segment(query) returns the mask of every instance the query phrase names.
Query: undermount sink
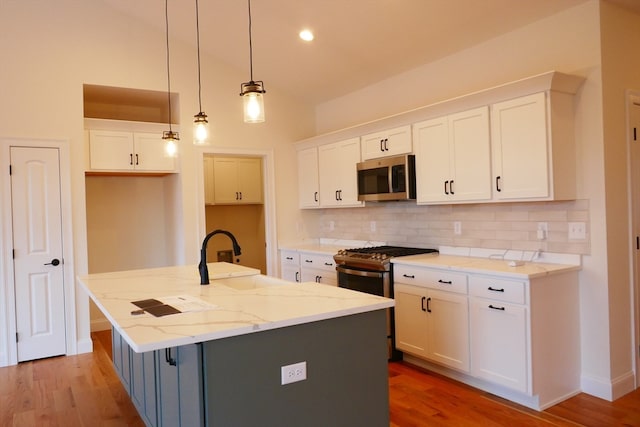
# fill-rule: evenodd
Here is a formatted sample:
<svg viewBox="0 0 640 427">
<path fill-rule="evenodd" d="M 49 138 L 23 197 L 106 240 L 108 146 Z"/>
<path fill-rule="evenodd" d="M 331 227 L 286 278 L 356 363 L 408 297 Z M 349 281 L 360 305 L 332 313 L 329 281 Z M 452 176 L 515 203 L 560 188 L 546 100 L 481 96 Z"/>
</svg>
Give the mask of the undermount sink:
<svg viewBox="0 0 640 427">
<path fill-rule="evenodd" d="M 215 279 L 211 281 L 211 286 L 224 286 L 238 290 L 246 290 L 269 287 L 283 285 L 291 284 L 291 282 L 281 279 L 259 274 L 255 275 L 252 275 L 228 278 Z"/>
</svg>

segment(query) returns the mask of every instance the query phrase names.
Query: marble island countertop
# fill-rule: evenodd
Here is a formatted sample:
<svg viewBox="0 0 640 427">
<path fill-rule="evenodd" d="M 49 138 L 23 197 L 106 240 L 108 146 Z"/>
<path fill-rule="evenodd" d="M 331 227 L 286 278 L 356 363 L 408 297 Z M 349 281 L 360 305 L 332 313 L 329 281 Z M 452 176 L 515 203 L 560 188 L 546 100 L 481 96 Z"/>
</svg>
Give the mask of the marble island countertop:
<svg viewBox="0 0 640 427">
<path fill-rule="evenodd" d="M 453 255 L 433 254 L 423 254 L 392 258 L 393 264 L 400 264 L 459 271 L 471 273 L 489 274 L 522 279 L 529 279 L 542 276 L 580 270 L 581 265 L 547 263 L 527 261 L 515 266 L 512 261 L 504 259 L 496 259 Z"/>
<path fill-rule="evenodd" d="M 394 305 L 393 300 L 332 286 L 313 283 L 295 283 L 260 275 L 258 270 L 227 263 L 208 263 L 211 285 L 201 285 L 197 267 L 193 265 L 168 267 L 84 275 L 77 278 L 79 284 L 133 349 L 137 353 L 257 332 L 388 308 Z M 183 296 L 201 302 L 205 309 L 157 317 L 149 313 L 133 314 L 138 308 L 132 301 L 151 299 L 173 298 Z"/>
</svg>

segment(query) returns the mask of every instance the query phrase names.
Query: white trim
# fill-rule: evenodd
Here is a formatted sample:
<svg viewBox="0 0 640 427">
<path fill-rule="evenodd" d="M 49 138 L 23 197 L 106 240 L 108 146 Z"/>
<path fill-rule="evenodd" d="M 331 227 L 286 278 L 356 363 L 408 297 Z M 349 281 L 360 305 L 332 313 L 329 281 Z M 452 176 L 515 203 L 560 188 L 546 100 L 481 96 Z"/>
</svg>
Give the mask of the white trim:
<svg viewBox="0 0 640 427">
<path fill-rule="evenodd" d="M 71 186 L 70 141 L 65 139 L 2 138 L 0 142 L 0 174 L 0 184 L 3 189 L 2 202 L 3 207 L 0 217 L 2 226 L 0 230 L 0 266 L 4 274 L 1 278 L 2 284 L 0 288 L 0 306 L 6 314 L 4 318 L 0 318 L 0 366 L 17 365 L 17 345 L 14 338 L 16 331 L 15 314 L 15 293 L 13 284 L 12 239 L 11 185 L 9 175 L 10 146 L 45 148 L 55 148 L 59 149 L 62 222 L 63 256 L 63 270 L 65 297 L 65 316 L 66 350 L 67 355 L 77 354 L 80 346 L 77 340 L 76 321 L 76 291 L 74 273 L 73 235 Z M 85 352 L 87 347 L 85 342 L 82 347 Z"/>
<path fill-rule="evenodd" d="M 205 235 L 206 229 L 204 195 L 204 173 L 203 168 L 204 154 L 218 154 L 240 156 L 257 156 L 262 157 L 263 175 L 263 189 L 264 199 L 265 221 L 266 259 L 267 275 L 278 276 L 278 264 L 275 199 L 276 201 L 275 184 L 275 174 L 274 151 L 271 149 L 260 149 L 206 146 L 204 145 L 196 155 L 198 159 L 197 164 L 197 172 L 198 205 L 197 214 L 199 218 L 199 228 L 198 239 Z M 200 240 L 195 243 L 199 248 L 202 242 Z"/>
<path fill-rule="evenodd" d="M 634 184 L 633 179 L 633 167 L 640 168 L 640 164 L 634 164 L 631 149 L 632 142 L 631 125 L 631 111 L 633 104 L 640 105 L 640 92 L 636 91 L 626 90 L 625 121 L 625 126 L 627 130 L 627 160 L 628 182 L 628 217 L 630 218 L 628 226 L 630 239 L 629 238 L 630 289 L 631 296 L 630 301 L 632 316 L 631 320 L 632 342 L 631 349 L 634 373 L 633 377 L 634 381 L 632 390 L 640 386 L 640 274 L 636 260 L 638 256 L 638 252 L 635 246 L 634 236 L 638 236 L 640 232 L 637 228 L 634 219 L 640 212 L 635 212 L 634 207 L 637 203 L 634 200 L 635 189 L 640 186 L 640 182 Z"/>
</svg>

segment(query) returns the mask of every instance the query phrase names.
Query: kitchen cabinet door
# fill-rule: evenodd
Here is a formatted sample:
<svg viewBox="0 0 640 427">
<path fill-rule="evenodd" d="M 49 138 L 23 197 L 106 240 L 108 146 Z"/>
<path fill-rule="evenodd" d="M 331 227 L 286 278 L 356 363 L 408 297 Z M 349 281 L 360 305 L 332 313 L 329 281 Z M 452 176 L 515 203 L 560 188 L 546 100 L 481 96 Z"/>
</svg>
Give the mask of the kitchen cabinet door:
<svg viewBox="0 0 640 427">
<path fill-rule="evenodd" d="M 300 252 L 300 264 L 301 282 L 307 282 L 311 281 L 328 285 L 337 286 L 337 273 L 335 269 L 335 262 L 332 255 L 325 255 L 323 254 Z"/>
<path fill-rule="evenodd" d="M 465 372 L 469 372 L 470 366 L 468 312 L 468 300 L 467 295 L 440 291 L 419 286 L 414 286 L 395 282 L 394 287 L 396 339 L 396 348 L 422 358 Z"/>
<path fill-rule="evenodd" d="M 468 296 L 464 295 L 430 289 L 427 293 L 426 307 L 428 320 L 427 335 L 427 350 L 425 356 L 429 359 L 464 372 L 470 371 Z"/>
<path fill-rule="evenodd" d="M 538 93 L 495 104 L 491 106 L 492 140 L 493 184 L 494 200 L 570 200 L 576 198 L 576 162 L 573 117 L 573 98 L 570 94 L 551 91 Z"/>
<path fill-rule="evenodd" d="M 213 164 L 213 170 L 214 204 L 258 204 L 262 203 L 262 176 L 261 159 L 257 158 L 232 158 L 214 157 Z"/>
<path fill-rule="evenodd" d="M 118 131 L 96 130 L 89 130 L 89 153 L 91 170 L 127 171 L 148 172 L 175 172 L 175 158 L 166 157 L 164 151 L 164 142 L 160 133 L 149 133 Z"/>
<path fill-rule="evenodd" d="M 206 156 L 203 159 L 204 190 L 205 192 L 204 197 L 205 205 L 210 205 L 215 203 L 214 184 L 214 171 L 213 158 Z"/>
<path fill-rule="evenodd" d="M 298 151 L 297 155 L 298 161 L 298 180 L 299 208 L 316 208 L 320 206 L 319 170 L 318 159 L 318 151 L 317 147 L 310 148 Z"/>
<path fill-rule="evenodd" d="M 166 156 L 164 147 L 165 142 L 162 138 L 162 134 L 158 133 L 140 133 L 136 132 L 133 136 L 134 144 L 134 169 L 138 171 L 175 171 L 175 158 Z"/>
<path fill-rule="evenodd" d="M 464 202 L 487 200 L 491 199 L 491 185 L 489 119 L 487 106 L 418 123 L 413 126 L 414 146 L 416 158 L 417 204 Z"/>
<path fill-rule="evenodd" d="M 528 392 L 527 371 L 528 352 L 527 347 L 527 319 L 525 306 L 478 298 L 471 298 L 470 306 L 471 344 L 472 361 L 471 368 L 472 375 L 522 392 Z"/>
<path fill-rule="evenodd" d="M 124 387 L 128 394 L 130 392 L 131 371 L 130 354 L 130 349 L 128 345 L 115 328 L 112 328 L 112 357 L 114 368 Z"/>
<path fill-rule="evenodd" d="M 156 381 L 155 356 L 153 351 L 141 353 L 137 353 L 130 349 L 131 365 L 131 389 L 130 396 L 138 412 L 148 426 L 157 426 L 156 386 Z"/>
<path fill-rule="evenodd" d="M 290 281 L 298 283 L 301 282 L 299 259 L 300 259 L 299 255 L 297 251 L 289 250 L 280 250 L 281 278 Z"/>
<path fill-rule="evenodd" d="M 425 288 L 407 285 L 400 283 L 395 283 L 394 287 L 396 347 L 400 350 L 407 352 L 420 357 L 426 357 L 428 352 L 427 322 L 426 301 L 427 297 Z"/>
<path fill-rule="evenodd" d="M 159 427 L 187 427 L 204 425 L 204 404 L 205 400 L 202 382 L 203 368 L 202 359 L 202 346 L 198 344 L 187 345 L 155 351 L 157 367 L 158 407 Z"/>
<path fill-rule="evenodd" d="M 134 160 L 133 133 L 116 131 L 89 130 L 89 144 L 90 166 L 91 170 L 134 170 Z"/>
<path fill-rule="evenodd" d="M 548 143 L 547 126 L 547 114 L 545 93 L 538 93 L 533 95 L 522 97 L 492 105 L 492 133 L 494 174 L 496 198 L 500 199 L 545 198 L 549 196 Z"/>
<path fill-rule="evenodd" d="M 411 127 L 408 125 L 391 129 L 362 136 L 361 141 L 362 159 L 365 160 L 402 154 L 408 153 L 412 153 Z"/>
<path fill-rule="evenodd" d="M 360 143 L 359 138 L 352 138 L 347 140 L 325 145 L 318 147 L 319 165 L 320 197 L 321 207 L 349 207 L 364 206 L 362 202 L 358 201 L 356 164 L 360 161 Z"/>
</svg>

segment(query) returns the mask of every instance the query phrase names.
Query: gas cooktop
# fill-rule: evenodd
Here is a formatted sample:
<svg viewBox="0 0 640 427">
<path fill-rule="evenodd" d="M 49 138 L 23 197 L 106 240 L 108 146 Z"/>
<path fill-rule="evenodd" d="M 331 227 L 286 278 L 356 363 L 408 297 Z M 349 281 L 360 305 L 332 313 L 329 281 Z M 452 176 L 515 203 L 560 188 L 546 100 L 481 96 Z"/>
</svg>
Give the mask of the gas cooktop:
<svg viewBox="0 0 640 427">
<path fill-rule="evenodd" d="M 337 265 L 347 266 L 366 269 L 379 270 L 388 270 L 391 258 L 395 257 L 431 253 L 438 253 L 437 249 L 416 248 L 393 246 L 377 246 L 373 247 L 365 247 L 340 250 L 334 257 Z"/>
</svg>

